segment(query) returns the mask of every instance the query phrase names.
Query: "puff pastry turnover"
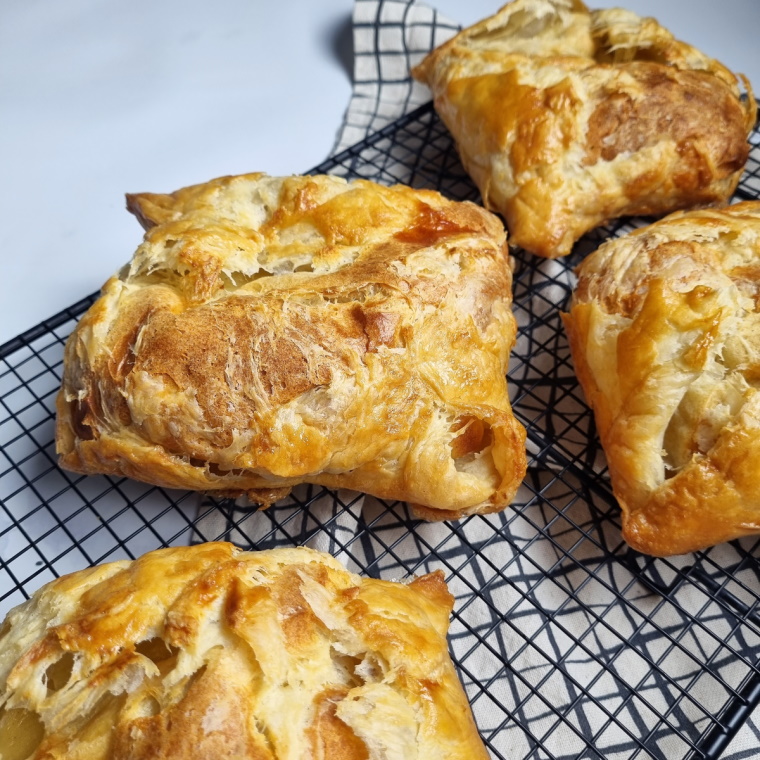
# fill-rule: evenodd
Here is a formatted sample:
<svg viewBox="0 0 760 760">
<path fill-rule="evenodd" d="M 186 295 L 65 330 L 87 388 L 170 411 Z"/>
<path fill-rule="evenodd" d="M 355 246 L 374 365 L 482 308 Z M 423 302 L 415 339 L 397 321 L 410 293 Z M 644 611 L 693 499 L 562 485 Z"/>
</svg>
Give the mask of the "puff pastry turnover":
<svg viewBox="0 0 760 760">
<path fill-rule="evenodd" d="M 153 551 L 133 562 L 121 561 L 78 572 L 47 584 L 28 601 L 11 611 L 0 629 L 0 759 L 7 760 L 185 760 L 209 758 L 244 760 L 449 760 L 488 759 L 448 652 L 446 637 L 453 600 L 439 571 L 404 584 L 359 578 L 328 555 L 302 548 L 242 553 L 227 543 Z"/>
<path fill-rule="evenodd" d="M 240 493 L 266 505 L 302 482 L 361 490 L 382 497 L 410 501 L 426 519 L 444 519 L 503 509 L 511 500 L 525 472 L 524 430 L 510 412 L 505 373 L 516 330 L 511 308 L 511 268 L 502 225 L 497 218 L 473 204 L 450 202 L 437 193 L 326 176 L 275 178 L 258 174 L 224 178 L 166 195 L 129 195 L 128 205 L 148 230 L 130 265 L 110 280 L 67 342 L 62 388 L 58 399 L 57 446 L 62 466 L 80 472 L 124 475 L 167 487 Z"/>
<path fill-rule="evenodd" d="M 578 237 L 608 219 L 629 214 L 649 215 L 727 201 L 737 183 L 748 154 L 747 136 L 753 125 L 756 109 L 751 90 L 742 102 L 738 78 L 719 63 L 677 39 L 655 21 L 622 9 L 588 10 L 580 0 L 514 0 L 492 16 L 467 29 L 429 54 L 412 74 L 432 88 L 436 108 L 456 140 L 462 162 L 478 186 L 486 206 L 499 211 L 507 221 L 511 242 L 546 258 L 567 255 Z"/>
<path fill-rule="evenodd" d="M 622 507 L 624 537 L 633 548 L 654 555 L 680 554 L 760 531 L 760 202 L 745 202 L 721 210 L 681 211 L 633 234 L 607 242 L 581 264 L 573 305 L 565 320 L 577 374 L 593 410 L 609 466 L 614 492 Z"/>
</svg>

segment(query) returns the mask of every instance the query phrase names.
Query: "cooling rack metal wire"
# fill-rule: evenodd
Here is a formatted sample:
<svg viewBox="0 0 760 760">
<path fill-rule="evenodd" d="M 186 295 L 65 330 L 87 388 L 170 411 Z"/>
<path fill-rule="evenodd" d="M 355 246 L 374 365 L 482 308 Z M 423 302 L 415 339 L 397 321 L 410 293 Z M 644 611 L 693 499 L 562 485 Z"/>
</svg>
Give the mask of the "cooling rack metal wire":
<svg viewBox="0 0 760 760">
<path fill-rule="evenodd" d="M 528 430 L 529 471 L 513 507 L 498 515 L 473 516 L 457 522 L 429 524 L 413 520 L 404 504 L 310 486 L 298 487 L 288 499 L 265 511 L 118 478 L 77 476 L 57 468 L 53 439 L 55 397 L 60 381 L 64 341 L 94 295 L 0 347 L 0 616 L 51 578 L 96 563 L 134 556 L 162 546 L 223 538 L 255 549 L 302 544 L 333 553 L 351 569 L 373 577 L 397 578 L 441 568 L 456 599 L 450 646 L 483 737 L 494 758 L 717 758 L 760 699 L 760 615 L 758 539 L 744 539 L 680 558 L 654 559 L 634 553 L 621 541 L 619 512 L 609 486 L 592 419 L 574 376 L 559 313 L 572 292 L 572 266 L 605 238 L 631 230 L 639 221 L 623 220 L 593 232 L 566 261 L 545 261 L 516 250 L 515 311 L 520 330 L 509 373 L 515 411 Z M 462 168 L 450 137 L 428 103 L 312 171 L 438 189 L 451 198 L 477 200 L 478 194 Z M 759 134 L 753 133 L 753 153 L 736 198 L 760 198 Z"/>
</svg>

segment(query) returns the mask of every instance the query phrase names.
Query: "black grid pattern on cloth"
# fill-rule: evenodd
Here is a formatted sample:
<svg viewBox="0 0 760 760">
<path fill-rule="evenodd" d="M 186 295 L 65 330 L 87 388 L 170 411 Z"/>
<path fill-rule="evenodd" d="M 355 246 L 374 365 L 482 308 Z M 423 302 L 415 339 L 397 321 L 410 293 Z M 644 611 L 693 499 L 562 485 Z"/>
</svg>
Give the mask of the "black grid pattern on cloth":
<svg viewBox="0 0 760 760">
<path fill-rule="evenodd" d="M 430 100 L 430 92 L 425 86 L 413 80 L 409 72 L 431 50 L 444 42 L 460 30 L 460 26 L 441 15 L 433 8 L 407 0 L 362 0 L 354 5 L 353 27 L 354 67 L 352 97 L 336 141 L 333 152 L 359 141 L 369 134 L 377 132 L 397 117 Z"/>
<path fill-rule="evenodd" d="M 621 539 L 619 513 L 610 491 L 591 416 L 574 377 L 558 314 L 570 294 L 573 264 L 603 239 L 629 231 L 642 221 L 628 219 L 594 231 L 567 260 L 547 261 L 516 251 L 515 310 L 520 329 L 509 372 L 515 412 L 528 429 L 530 469 L 513 506 L 500 514 L 470 517 L 457 522 L 425 523 L 413 520 L 405 504 L 313 486 L 297 487 L 287 499 L 264 511 L 117 478 L 79 476 L 57 468 L 53 445 L 54 401 L 60 381 L 64 340 L 93 298 L 89 298 L 0 348 L 0 615 L 54 576 L 99 562 L 135 556 L 161 546 L 224 538 L 257 549 L 304 544 L 331 553 L 356 572 L 389 579 L 441 568 L 456 599 L 449 644 L 484 739 L 494 758 L 717 758 L 760 698 L 760 616 L 758 539 L 748 538 L 680 558 L 654 559 L 632 552 Z M 318 167 L 313 171 L 437 188 L 453 199 L 478 199 L 457 157 L 452 140 L 429 104 Z M 737 197 L 760 196 L 760 150 L 755 132 L 753 151 Z"/>
</svg>

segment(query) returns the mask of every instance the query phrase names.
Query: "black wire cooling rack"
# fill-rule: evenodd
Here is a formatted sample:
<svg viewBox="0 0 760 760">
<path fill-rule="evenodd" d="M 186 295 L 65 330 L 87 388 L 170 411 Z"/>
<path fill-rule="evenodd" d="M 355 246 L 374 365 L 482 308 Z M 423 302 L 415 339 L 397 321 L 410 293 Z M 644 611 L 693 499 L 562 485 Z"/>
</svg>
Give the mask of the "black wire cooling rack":
<svg viewBox="0 0 760 760">
<path fill-rule="evenodd" d="M 224 538 L 255 549 L 302 544 L 333 553 L 355 572 L 395 579 L 441 567 L 456 598 L 449 643 L 483 737 L 494 758 L 717 758 L 760 700 L 760 565 L 756 538 L 739 541 L 675 559 L 654 559 L 634 553 L 621 541 L 619 514 L 608 483 L 591 416 L 574 377 L 559 313 L 571 294 L 573 265 L 603 239 L 629 230 L 638 222 L 628 219 L 595 231 L 564 261 L 547 261 L 516 251 L 515 306 L 520 330 L 509 373 L 515 412 L 528 429 L 529 471 L 513 507 L 498 515 L 474 516 L 457 522 L 428 524 L 413 520 L 405 505 L 318 487 L 300 487 L 285 501 L 264 511 L 117 478 L 77 476 L 57 468 L 53 439 L 55 396 L 59 385 L 64 341 L 95 296 L 86 299 L 0 347 L 0 616 L 52 577 L 96 563 L 134 556 L 161 546 Z M 316 172 L 437 188 L 450 198 L 477 200 L 477 192 L 460 165 L 451 139 L 428 104 L 316 168 Z M 753 152 L 737 198 L 760 198 L 759 134 L 753 133 Z"/>
</svg>

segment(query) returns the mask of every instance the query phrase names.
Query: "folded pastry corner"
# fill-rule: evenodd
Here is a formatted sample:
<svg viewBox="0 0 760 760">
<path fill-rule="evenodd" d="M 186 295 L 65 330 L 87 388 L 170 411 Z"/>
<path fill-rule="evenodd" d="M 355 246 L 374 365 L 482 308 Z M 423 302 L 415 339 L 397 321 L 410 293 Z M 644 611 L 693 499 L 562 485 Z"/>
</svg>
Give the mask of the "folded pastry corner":
<svg viewBox="0 0 760 760">
<path fill-rule="evenodd" d="M 413 579 L 409 584 L 360 578 L 328 555 L 305 548 L 243 552 L 224 542 L 152 551 L 135 560 L 114 562 L 55 579 L 9 613 L 0 629 L 0 751 L 6 760 L 71 760 L 145 760 L 156 758 L 233 758 L 243 760 L 334 757 L 348 760 L 489 759 L 447 649 L 447 633 L 453 600 L 440 571 Z"/>
<path fill-rule="evenodd" d="M 627 236 L 608 241 L 580 264 L 572 307 L 564 317 L 576 372 L 592 409 L 609 467 L 613 489 L 623 511 L 623 536 L 635 550 L 663 556 L 689 552 L 760 531 L 760 202 L 737 203 L 722 210 L 681 211 Z"/>
<path fill-rule="evenodd" d="M 128 203 L 147 231 L 130 264 L 107 282 L 98 301 L 85 314 L 67 343 L 57 419 L 57 448 L 62 466 L 79 472 L 123 475 L 162 486 L 232 494 L 247 493 L 252 500 L 268 505 L 302 482 L 349 488 L 418 505 L 429 520 L 500 510 L 512 500 L 525 472 L 524 430 L 511 413 L 505 373 L 516 330 L 511 308 L 511 269 L 503 226 L 497 218 L 474 204 L 448 201 L 436 192 L 323 176 L 276 178 L 258 174 L 223 178 L 172 193 L 129 195 Z"/>
<path fill-rule="evenodd" d="M 430 53 L 412 73 L 432 89 L 436 109 L 455 138 L 463 164 L 479 188 L 486 207 L 499 211 L 506 220 L 511 243 L 544 257 L 566 256 L 579 236 L 609 219 L 625 215 L 658 215 L 689 207 L 722 204 L 731 196 L 748 156 L 747 137 L 755 122 L 756 106 L 749 83 L 690 45 L 676 39 L 653 18 L 643 18 L 623 9 L 588 10 L 580 0 L 513 0 L 492 16 L 466 29 Z"/>
</svg>

